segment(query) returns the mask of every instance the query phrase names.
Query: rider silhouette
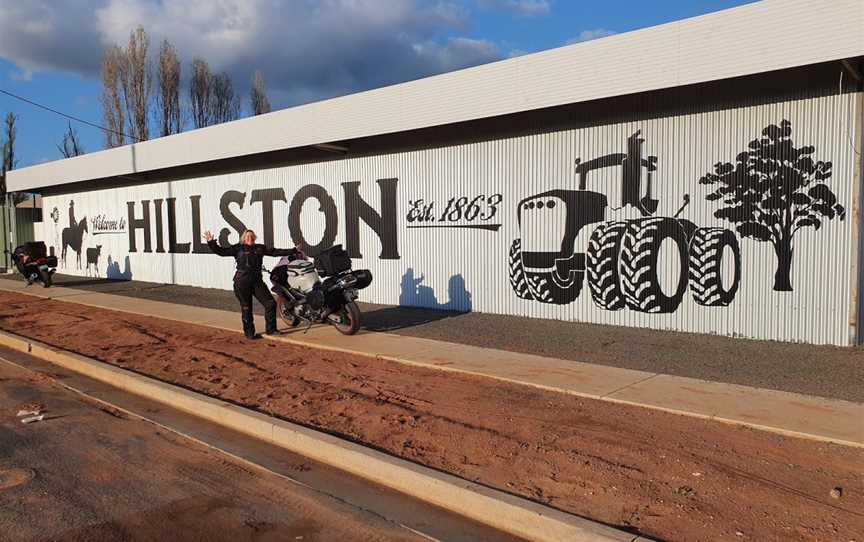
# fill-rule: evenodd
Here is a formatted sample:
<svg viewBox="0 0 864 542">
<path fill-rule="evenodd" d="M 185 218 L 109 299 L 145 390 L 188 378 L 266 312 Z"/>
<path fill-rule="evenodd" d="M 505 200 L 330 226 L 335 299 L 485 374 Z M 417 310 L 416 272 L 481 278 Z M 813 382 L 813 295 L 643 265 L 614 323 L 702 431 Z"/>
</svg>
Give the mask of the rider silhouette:
<svg viewBox="0 0 864 542">
<path fill-rule="evenodd" d="M 74 209 L 74 201 L 70 201 L 69 208 L 69 227 L 73 229 L 77 227 L 77 223 L 75 218 Z"/>
</svg>

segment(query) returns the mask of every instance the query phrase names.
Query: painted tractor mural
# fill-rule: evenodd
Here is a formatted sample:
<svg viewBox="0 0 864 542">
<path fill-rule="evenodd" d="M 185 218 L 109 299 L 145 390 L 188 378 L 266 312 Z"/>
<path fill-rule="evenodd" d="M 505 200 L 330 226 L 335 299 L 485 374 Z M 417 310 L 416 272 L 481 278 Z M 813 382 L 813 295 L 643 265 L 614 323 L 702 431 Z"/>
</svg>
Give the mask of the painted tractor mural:
<svg viewBox="0 0 864 542">
<path fill-rule="evenodd" d="M 510 283 L 519 298 L 560 305 L 572 303 L 579 297 L 586 279 L 595 305 L 606 310 L 628 309 L 648 313 L 671 313 L 678 308 L 689 286 L 694 302 L 704 306 L 727 306 L 733 301 L 739 287 L 741 262 L 739 242 L 734 232 L 726 228 L 700 227 L 680 216 L 689 203 L 689 196 L 684 194 L 682 203 L 673 216 L 657 216 L 660 201 L 652 197 L 653 174 L 657 169 L 657 156 L 643 157 L 643 140 L 638 131 L 628 138 L 626 152 L 606 155 L 584 162 L 576 159 L 576 172 L 579 177 L 577 190 L 563 189 L 549 191 L 526 198 L 518 204 L 519 237 L 511 245 L 509 257 Z M 620 207 L 611 207 L 605 193 L 588 190 L 589 173 L 602 168 L 621 168 Z"/>
</svg>

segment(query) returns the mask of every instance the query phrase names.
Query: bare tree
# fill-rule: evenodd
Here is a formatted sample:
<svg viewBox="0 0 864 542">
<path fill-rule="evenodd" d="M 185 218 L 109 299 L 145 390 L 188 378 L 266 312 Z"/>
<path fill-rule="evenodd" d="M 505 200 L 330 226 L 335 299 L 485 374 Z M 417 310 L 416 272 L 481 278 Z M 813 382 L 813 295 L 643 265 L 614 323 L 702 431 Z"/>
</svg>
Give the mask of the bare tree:
<svg viewBox="0 0 864 542">
<path fill-rule="evenodd" d="M 158 66 L 158 89 L 156 97 L 161 127 L 160 135 L 165 136 L 180 132 L 182 129 L 180 99 L 179 95 L 181 74 L 181 65 L 175 48 L 165 39 L 160 47 Z"/>
<path fill-rule="evenodd" d="M 252 114 L 255 115 L 265 114 L 271 112 L 271 105 L 266 95 L 263 75 L 260 70 L 256 70 L 253 77 L 250 94 L 250 98 Z"/>
<path fill-rule="evenodd" d="M 192 63 L 192 73 L 190 83 L 190 102 L 192 122 L 195 128 L 201 128 L 213 124 L 211 114 L 212 74 L 209 65 L 205 60 L 196 57 Z"/>
<path fill-rule="evenodd" d="M 123 134 L 125 129 L 125 113 L 121 96 L 120 85 L 120 75 L 125 56 L 122 50 L 116 45 L 108 48 L 104 53 L 101 68 L 101 78 L 102 82 L 101 101 L 104 123 L 108 130 L 105 131 L 106 147 L 111 148 L 125 145 L 125 138 Z"/>
<path fill-rule="evenodd" d="M 77 132 L 72 127 L 70 121 L 68 124 L 67 130 L 64 134 L 62 142 L 56 146 L 64 158 L 69 158 L 82 155 L 85 152 L 83 147 L 80 142 Z"/>
<path fill-rule="evenodd" d="M 17 132 L 16 125 L 18 117 L 9 111 L 5 118 L 3 130 L 2 161 L 0 164 L 0 170 L 4 175 L 16 167 L 18 161 L 15 157 L 15 145 Z"/>
<path fill-rule="evenodd" d="M 232 81 L 230 77 L 225 71 L 213 77 L 211 88 L 212 86 L 211 101 L 211 116 L 213 124 L 217 124 L 237 120 L 240 116 L 241 101 L 239 95 L 234 90 Z"/>
<path fill-rule="evenodd" d="M 4 122 L 3 130 L 0 134 L 0 195 L 6 195 L 6 174 L 17 166 L 18 161 L 15 157 L 15 144 L 17 131 L 16 124 L 18 117 L 10 112 L 6 116 Z"/>
<path fill-rule="evenodd" d="M 149 45 L 149 38 L 142 26 L 131 32 L 124 56 L 125 61 L 121 64 L 120 77 L 129 128 L 129 133 L 136 141 L 144 141 L 149 139 L 149 118 L 152 89 L 153 70 L 147 56 Z"/>
</svg>

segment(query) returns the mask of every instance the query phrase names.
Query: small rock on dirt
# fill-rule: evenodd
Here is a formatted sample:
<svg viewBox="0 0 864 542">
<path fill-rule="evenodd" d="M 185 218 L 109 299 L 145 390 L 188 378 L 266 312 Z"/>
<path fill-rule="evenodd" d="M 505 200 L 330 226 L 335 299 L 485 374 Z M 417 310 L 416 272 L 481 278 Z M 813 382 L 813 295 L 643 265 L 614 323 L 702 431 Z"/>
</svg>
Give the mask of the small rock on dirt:
<svg viewBox="0 0 864 542">
<path fill-rule="evenodd" d="M 834 487 L 830 492 L 830 496 L 835 499 L 839 499 L 842 497 L 843 491 L 842 487 Z"/>
<path fill-rule="evenodd" d="M 690 496 L 694 494 L 695 492 L 693 488 L 688 486 L 681 486 L 681 487 L 676 488 L 675 493 L 683 496 Z"/>
</svg>

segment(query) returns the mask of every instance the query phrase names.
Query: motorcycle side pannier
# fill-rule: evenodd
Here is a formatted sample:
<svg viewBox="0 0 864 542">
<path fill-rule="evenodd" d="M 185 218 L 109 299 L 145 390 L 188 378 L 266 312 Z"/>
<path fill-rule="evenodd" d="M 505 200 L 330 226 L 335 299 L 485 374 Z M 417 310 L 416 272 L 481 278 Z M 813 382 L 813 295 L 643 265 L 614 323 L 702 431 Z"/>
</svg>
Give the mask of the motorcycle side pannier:
<svg viewBox="0 0 864 542">
<path fill-rule="evenodd" d="M 315 257 L 315 264 L 319 273 L 326 276 L 332 276 L 351 269 L 351 260 L 347 252 L 343 249 L 341 244 L 339 244 L 324 250 Z"/>
</svg>

